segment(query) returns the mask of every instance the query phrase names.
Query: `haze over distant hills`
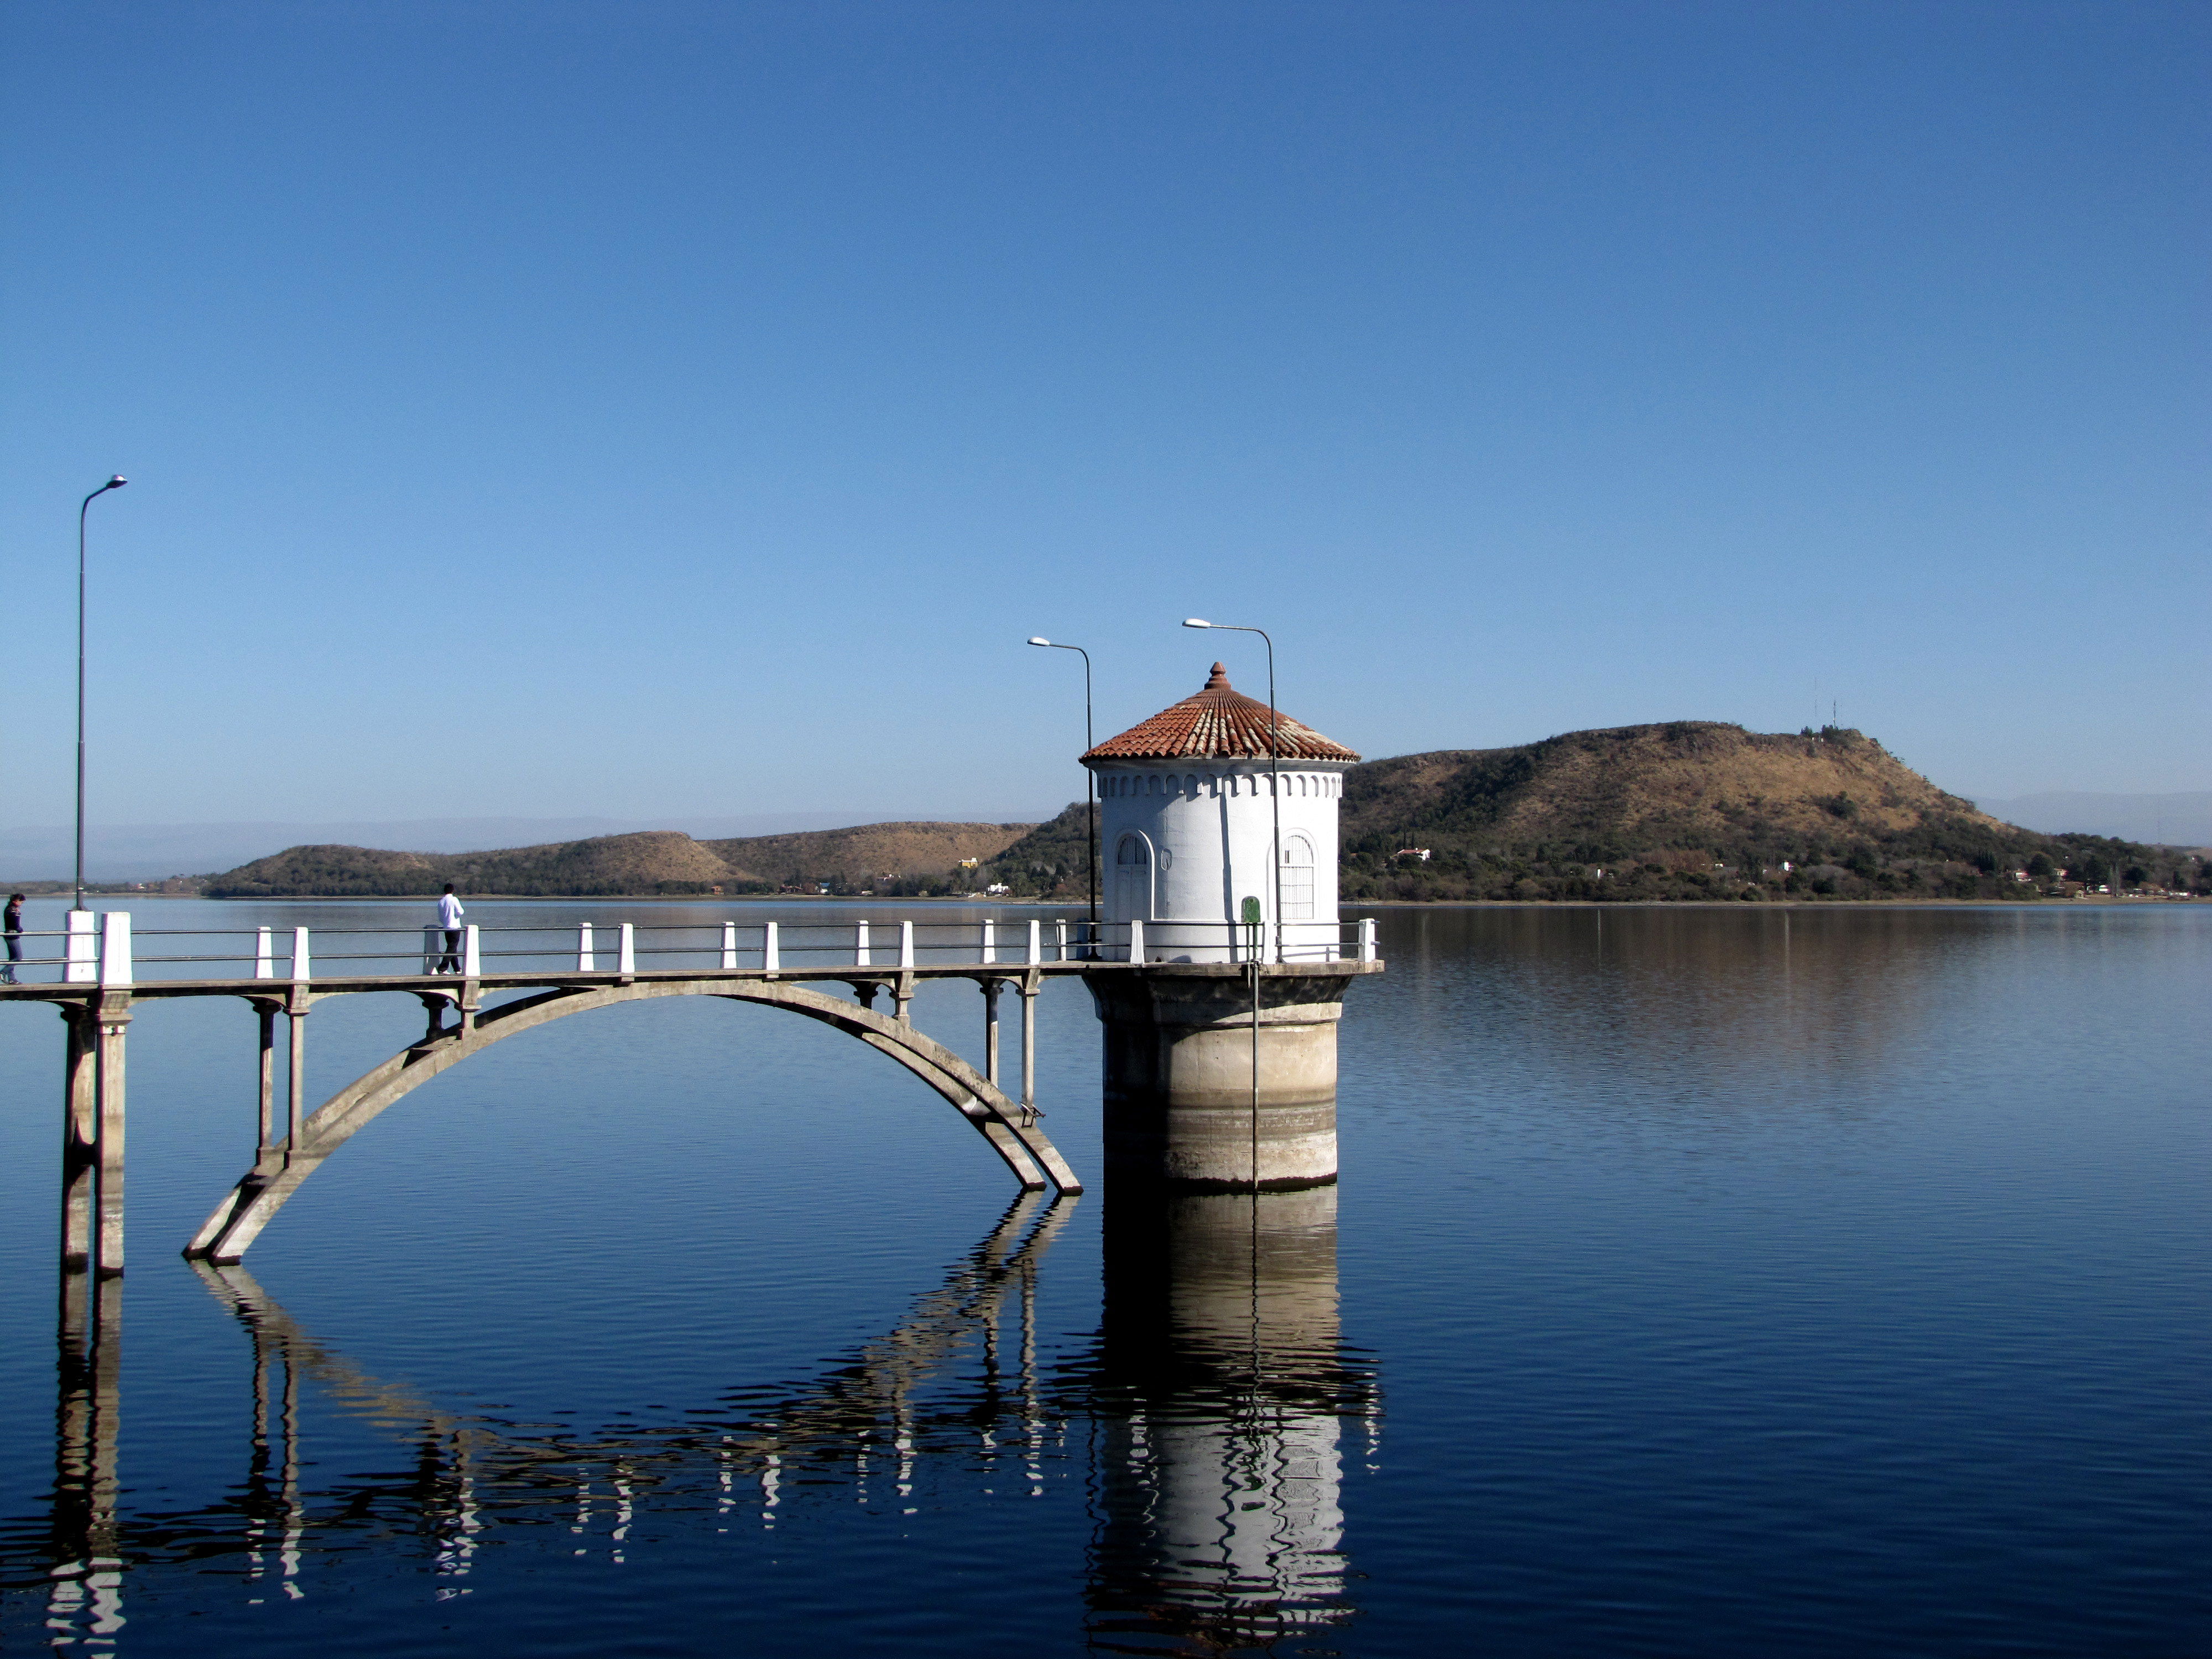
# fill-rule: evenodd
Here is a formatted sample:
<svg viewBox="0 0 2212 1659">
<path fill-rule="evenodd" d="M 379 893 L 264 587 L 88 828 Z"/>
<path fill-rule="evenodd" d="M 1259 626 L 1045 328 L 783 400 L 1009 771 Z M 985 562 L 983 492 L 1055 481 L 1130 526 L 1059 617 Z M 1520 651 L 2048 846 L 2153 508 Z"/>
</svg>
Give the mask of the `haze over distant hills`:
<svg viewBox="0 0 2212 1659">
<path fill-rule="evenodd" d="M 2011 798 L 1972 797 L 1980 810 L 2014 823 L 2046 833 L 2079 832 L 2145 842 L 2184 846 L 2212 845 L 2212 792 L 2129 794 L 2081 792 L 2050 792 Z"/>
</svg>

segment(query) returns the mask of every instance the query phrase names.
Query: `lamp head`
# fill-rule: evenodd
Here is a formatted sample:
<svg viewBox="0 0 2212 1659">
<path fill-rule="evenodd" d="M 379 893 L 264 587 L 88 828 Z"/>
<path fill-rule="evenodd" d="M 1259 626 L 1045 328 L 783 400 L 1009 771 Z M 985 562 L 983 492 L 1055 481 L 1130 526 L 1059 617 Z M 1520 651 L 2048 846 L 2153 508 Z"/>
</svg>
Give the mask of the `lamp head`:
<svg viewBox="0 0 2212 1659">
<path fill-rule="evenodd" d="M 1182 625 L 1187 628 L 1198 629 L 1211 629 L 1213 625 L 1206 620 L 1196 618 L 1186 618 Z"/>
<path fill-rule="evenodd" d="M 114 475 L 101 487 L 103 490 L 122 487 L 127 483 L 127 479 L 121 475 Z"/>
<path fill-rule="evenodd" d="M 1052 642 L 1042 636 L 1031 636 L 1026 641 L 1027 644 L 1035 647 L 1048 647 Z"/>
</svg>

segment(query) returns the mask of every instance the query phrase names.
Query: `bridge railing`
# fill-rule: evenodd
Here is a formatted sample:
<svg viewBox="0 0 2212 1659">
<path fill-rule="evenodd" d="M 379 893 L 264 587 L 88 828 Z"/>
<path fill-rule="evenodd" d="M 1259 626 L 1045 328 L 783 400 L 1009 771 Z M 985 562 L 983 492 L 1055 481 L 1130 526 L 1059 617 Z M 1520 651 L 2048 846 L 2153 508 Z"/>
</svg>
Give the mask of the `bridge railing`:
<svg viewBox="0 0 2212 1659">
<path fill-rule="evenodd" d="M 1021 967 L 1090 960 L 1127 963 L 1374 961 L 1376 951 L 1374 919 L 1261 924 L 1174 920 L 1097 924 L 1062 917 L 936 922 L 908 919 L 795 923 L 729 921 L 661 925 L 600 921 L 531 927 L 274 927 L 132 929 L 131 913 L 70 911 L 64 931 L 25 931 L 17 940 L 35 942 L 9 969 L 52 971 L 60 981 L 128 986 L 140 977 L 306 982 L 319 978 L 481 977 L 754 970 L 796 973 L 978 965 Z"/>
<path fill-rule="evenodd" d="M 1085 921 L 1059 918 L 947 921 L 866 919 L 834 922 L 717 922 L 660 925 L 611 921 L 446 930 L 438 926 L 133 929 L 128 912 L 71 912 L 65 931 L 27 930 L 15 937 L 25 953 L 9 966 L 33 980 L 128 984 L 136 980 L 250 980 L 283 983 L 340 977 L 485 976 L 762 969 L 792 972 L 988 964 L 1013 967 L 1103 958 L 1106 954 Z"/>
<path fill-rule="evenodd" d="M 1108 960 L 1134 963 L 1326 963 L 1377 960 L 1376 925 L 1373 917 L 1273 923 L 1179 919 L 1103 923 L 1101 954 Z"/>
<path fill-rule="evenodd" d="M 42 982 L 51 969 L 52 980 L 66 983 L 128 985 L 133 979 L 131 927 L 128 913 L 97 913 L 74 909 L 66 913 L 64 930 L 24 930 L 9 937 L 9 957 L 0 963 L 0 983 Z M 33 975 L 29 981 L 22 977 L 26 969 Z"/>
</svg>

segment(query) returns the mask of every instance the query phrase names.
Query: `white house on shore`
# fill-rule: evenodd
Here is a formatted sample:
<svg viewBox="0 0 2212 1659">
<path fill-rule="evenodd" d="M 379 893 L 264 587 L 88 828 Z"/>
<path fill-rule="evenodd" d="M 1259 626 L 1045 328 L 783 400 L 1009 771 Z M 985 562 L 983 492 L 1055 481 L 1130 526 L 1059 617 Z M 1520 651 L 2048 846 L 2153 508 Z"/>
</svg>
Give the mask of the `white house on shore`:
<svg viewBox="0 0 2212 1659">
<path fill-rule="evenodd" d="M 1338 941 L 1338 823 L 1344 773 L 1360 757 L 1299 722 L 1278 714 L 1271 747 L 1269 706 L 1234 690 L 1218 661 L 1202 690 L 1089 750 L 1082 760 L 1097 776 L 1105 918 L 1109 925 L 1141 921 L 1147 960 L 1194 962 L 1273 959 L 1279 890 L 1282 954 L 1290 958 L 1334 960 Z M 1255 905 L 1261 927 L 1243 927 Z M 1279 808 L 1279 882 L 1275 853 Z"/>
</svg>

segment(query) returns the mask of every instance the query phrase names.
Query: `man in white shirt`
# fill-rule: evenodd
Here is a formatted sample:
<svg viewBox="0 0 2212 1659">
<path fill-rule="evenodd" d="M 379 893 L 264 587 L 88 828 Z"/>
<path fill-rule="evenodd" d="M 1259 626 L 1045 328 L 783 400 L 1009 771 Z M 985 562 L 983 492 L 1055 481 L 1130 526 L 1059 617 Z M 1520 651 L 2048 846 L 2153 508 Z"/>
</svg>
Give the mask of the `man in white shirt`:
<svg viewBox="0 0 2212 1659">
<path fill-rule="evenodd" d="M 434 971 L 440 974 L 461 972 L 460 951 L 463 940 L 462 921 L 464 908 L 455 894 L 453 884 L 445 884 L 438 906 L 438 925 L 444 933 L 444 952 Z"/>
</svg>

